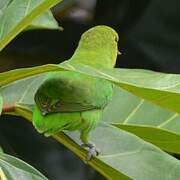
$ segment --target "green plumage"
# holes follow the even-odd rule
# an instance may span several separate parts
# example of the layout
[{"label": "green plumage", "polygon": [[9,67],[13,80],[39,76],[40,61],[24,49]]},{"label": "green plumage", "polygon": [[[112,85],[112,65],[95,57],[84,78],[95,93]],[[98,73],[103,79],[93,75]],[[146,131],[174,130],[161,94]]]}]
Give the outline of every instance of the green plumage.
[{"label": "green plumage", "polygon": [[[78,130],[80,131],[80,137],[83,143],[88,144],[89,142],[89,134],[91,130],[95,128],[101,116],[103,110],[112,98],[113,88],[112,84],[108,81],[75,72],[67,71],[56,72],[51,72],[47,74],[42,84],[37,91],[35,95],[35,106],[33,114],[33,124],[38,131],[47,135],[54,134],[63,130],[67,130],[71,131]],[[116,57],[118,52],[117,46],[118,36],[116,32],[112,28],[105,26],[97,26],[85,32],[82,36],[78,46],[72,58],[68,61],[72,63],[88,65],[97,68],[101,67],[108,68],[113,68],[116,61]]]}]

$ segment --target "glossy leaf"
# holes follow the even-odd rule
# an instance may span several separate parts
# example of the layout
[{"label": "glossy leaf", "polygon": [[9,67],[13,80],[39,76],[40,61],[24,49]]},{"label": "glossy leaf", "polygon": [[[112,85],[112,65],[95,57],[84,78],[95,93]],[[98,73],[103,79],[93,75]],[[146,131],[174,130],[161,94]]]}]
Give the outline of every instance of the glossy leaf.
[{"label": "glossy leaf", "polygon": [[[96,143],[97,147],[101,149],[101,155],[97,158],[93,158],[93,160],[89,162],[90,165],[102,174],[109,179],[128,179],[128,178],[144,180],[145,179],[153,179],[157,180],[162,179],[175,179],[175,180],[180,178],[180,162],[176,159],[165,153],[156,147],[146,142],[134,135],[109,125],[109,122],[101,121],[98,127],[92,134],[92,141]],[[33,108],[33,99],[34,93],[42,81],[43,75],[35,77],[27,78],[17,81],[1,88],[1,92],[5,101],[5,104],[15,102],[17,103],[15,111],[11,114],[23,116],[27,119],[31,120],[32,116],[31,112]],[[75,133],[69,133],[66,135],[61,133],[53,137],[63,144],[71,150],[81,158],[84,159],[85,153],[83,149],[74,142],[74,141],[80,144],[79,139],[79,134]]]},{"label": "glossy leaf", "polygon": [[34,179],[39,180],[46,180],[48,179],[44,176],[34,168],[21,160],[14,157],[6,154],[2,152],[0,152],[0,179],[3,180],[30,180]]},{"label": "glossy leaf", "polygon": [[[0,50],[2,50],[14,37],[28,26],[31,24],[34,19],[39,17],[40,19],[35,21],[36,26],[38,21],[42,23],[42,21],[45,26],[48,25],[44,21],[45,15],[47,19],[48,16],[50,21],[51,19],[51,25],[56,26],[55,22],[52,22],[52,17],[50,18],[51,15],[47,11],[44,15],[40,15],[43,13],[53,6],[54,5],[61,1],[62,0],[12,0],[11,3],[6,3],[8,4],[3,3],[1,10],[0,19]],[[0,0],[4,3],[5,1]]]}]

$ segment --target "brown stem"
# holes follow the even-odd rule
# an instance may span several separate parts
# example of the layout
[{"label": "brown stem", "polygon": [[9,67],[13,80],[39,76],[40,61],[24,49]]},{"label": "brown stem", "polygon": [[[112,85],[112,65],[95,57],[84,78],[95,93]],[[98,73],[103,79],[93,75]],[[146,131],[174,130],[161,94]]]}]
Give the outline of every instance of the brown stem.
[{"label": "brown stem", "polygon": [[5,104],[4,106],[3,104],[2,112],[13,112],[15,109],[15,104]]}]

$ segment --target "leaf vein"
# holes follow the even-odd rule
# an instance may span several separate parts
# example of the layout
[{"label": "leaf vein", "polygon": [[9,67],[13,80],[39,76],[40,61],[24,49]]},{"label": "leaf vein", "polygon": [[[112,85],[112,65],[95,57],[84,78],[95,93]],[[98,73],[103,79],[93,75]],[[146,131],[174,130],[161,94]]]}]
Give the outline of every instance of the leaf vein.
[{"label": "leaf vein", "polygon": [[160,128],[164,126],[177,117],[179,114],[176,113],[174,114],[169,118],[157,126],[157,128]]},{"label": "leaf vein", "polygon": [[31,2],[31,0],[29,0],[26,7],[24,15],[25,17],[27,15]]},{"label": "leaf vein", "polygon": [[144,102],[144,99],[139,100],[141,101],[135,106],[137,107],[134,107],[134,108],[124,121],[122,124],[126,124],[129,120],[129,119],[133,117],[133,116],[138,110]]},{"label": "leaf vein", "polygon": [[19,102],[20,104],[23,100],[25,96],[31,87],[31,86],[36,79],[35,79],[30,83],[29,84],[23,94],[19,100]]}]

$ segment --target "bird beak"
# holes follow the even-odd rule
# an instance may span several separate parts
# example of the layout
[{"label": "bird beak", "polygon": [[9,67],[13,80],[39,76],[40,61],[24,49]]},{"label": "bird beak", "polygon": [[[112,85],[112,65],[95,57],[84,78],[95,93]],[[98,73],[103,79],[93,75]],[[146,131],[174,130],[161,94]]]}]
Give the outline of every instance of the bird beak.
[{"label": "bird beak", "polygon": [[119,55],[123,54],[118,50],[117,54]]}]

